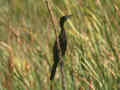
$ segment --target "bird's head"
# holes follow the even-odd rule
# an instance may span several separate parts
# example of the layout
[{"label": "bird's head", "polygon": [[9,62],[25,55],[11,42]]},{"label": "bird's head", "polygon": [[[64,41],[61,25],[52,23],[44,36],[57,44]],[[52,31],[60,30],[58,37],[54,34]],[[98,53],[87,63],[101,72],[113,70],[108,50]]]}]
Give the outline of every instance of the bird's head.
[{"label": "bird's head", "polygon": [[68,21],[66,20],[72,16],[73,15],[65,15],[67,16],[62,16],[60,19],[60,25],[63,26],[65,22],[66,21]]}]

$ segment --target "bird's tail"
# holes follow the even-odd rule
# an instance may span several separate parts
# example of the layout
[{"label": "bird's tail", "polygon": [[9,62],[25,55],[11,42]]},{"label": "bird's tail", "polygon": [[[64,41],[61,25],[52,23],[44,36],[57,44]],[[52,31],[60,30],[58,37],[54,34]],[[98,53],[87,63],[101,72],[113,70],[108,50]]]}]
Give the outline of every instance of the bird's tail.
[{"label": "bird's tail", "polygon": [[50,80],[53,80],[55,75],[58,62],[57,62],[53,64],[51,73]]}]

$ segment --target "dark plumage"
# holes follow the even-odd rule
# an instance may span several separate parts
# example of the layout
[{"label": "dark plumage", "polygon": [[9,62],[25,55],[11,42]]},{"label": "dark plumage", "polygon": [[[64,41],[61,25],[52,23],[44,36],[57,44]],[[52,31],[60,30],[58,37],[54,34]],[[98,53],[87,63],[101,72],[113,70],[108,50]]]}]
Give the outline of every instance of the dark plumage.
[{"label": "dark plumage", "polygon": [[[64,29],[64,25],[65,21],[72,15],[67,15],[69,16],[64,16],[60,18],[60,23],[61,31],[58,38],[60,46],[61,54],[63,57],[65,54],[66,49],[67,45],[67,42],[66,33]],[[53,80],[55,75],[56,69],[60,59],[59,53],[60,53],[57,43],[57,42],[56,40],[53,48],[53,54],[54,64],[53,64],[51,73],[50,80]]]}]

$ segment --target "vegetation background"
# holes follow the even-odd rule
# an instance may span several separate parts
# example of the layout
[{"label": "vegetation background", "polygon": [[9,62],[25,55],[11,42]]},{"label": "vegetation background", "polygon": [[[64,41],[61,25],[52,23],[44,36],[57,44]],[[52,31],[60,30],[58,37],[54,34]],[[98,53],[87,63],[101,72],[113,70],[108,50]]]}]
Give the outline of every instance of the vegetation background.
[{"label": "vegetation background", "polygon": [[[59,18],[64,15],[73,14],[73,16],[65,25],[66,30],[68,39],[68,43],[66,56],[64,58],[64,69],[66,85],[66,90],[120,90],[120,54],[120,0],[51,0],[50,2],[56,21],[59,22]],[[50,82],[49,78],[50,76],[51,67],[53,63],[52,50],[53,44],[55,40],[55,35],[52,23],[51,22],[50,15],[47,8],[45,0],[0,0],[0,90],[51,90],[51,83],[53,84],[52,90],[62,90],[61,81],[61,74],[58,66],[56,75],[54,81]],[[57,26],[59,34],[59,23]]]}]

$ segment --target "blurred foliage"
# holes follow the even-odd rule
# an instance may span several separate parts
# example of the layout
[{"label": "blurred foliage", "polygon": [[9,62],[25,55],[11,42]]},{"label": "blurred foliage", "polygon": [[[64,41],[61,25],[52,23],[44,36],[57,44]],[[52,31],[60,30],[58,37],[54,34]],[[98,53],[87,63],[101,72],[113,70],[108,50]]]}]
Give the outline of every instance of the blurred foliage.
[{"label": "blurred foliage", "polygon": [[[64,59],[65,63],[64,67],[67,90],[120,90],[120,60],[119,62],[120,56],[119,57],[120,49],[120,23],[119,19],[120,17],[120,0],[60,0],[51,0],[51,6],[58,23],[59,22],[59,18],[64,15],[73,14],[73,16],[65,25],[66,30],[68,38],[68,44],[67,51],[66,55]],[[0,89],[3,90],[50,90],[51,84],[49,79],[51,68],[53,61],[52,53],[52,49],[55,38],[53,28],[46,4],[44,0],[0,0]],[[58,67],[57,72],[55,77],[53,89],[51,90],[62,90],[61,81],[61,75]],[[57,27],[59,32],[59,24]]]}]

